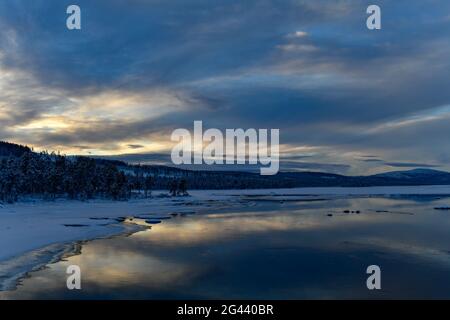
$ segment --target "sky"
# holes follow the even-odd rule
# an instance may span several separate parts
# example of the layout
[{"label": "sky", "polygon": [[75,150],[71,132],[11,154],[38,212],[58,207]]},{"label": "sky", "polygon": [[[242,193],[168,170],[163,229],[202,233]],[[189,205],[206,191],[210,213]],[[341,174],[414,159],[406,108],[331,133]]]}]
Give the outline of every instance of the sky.
[{"label": "sky", "polygon": [[[193,129],[193,120],[202,120],[204,128],[275,128],[280,129],[281,170],[321,171],[356,175],[417,168],[450,169],[450,2],[446,0],[402,0],[390,1],[338,0],[334,1],[308,0],[260,1],[204,0],[69,0],[9,0],[0,2],[0,140],[30,145],[36,150],[53,150],[72,155],[119,155],[134,162],[167,163],[173,143],[169,138],[175,128]],[[67,30],[66,7],[75,3],[81,8],[82,30]],[[368,30],[366,9],[372,3],[381,7],[382,30]]]}]

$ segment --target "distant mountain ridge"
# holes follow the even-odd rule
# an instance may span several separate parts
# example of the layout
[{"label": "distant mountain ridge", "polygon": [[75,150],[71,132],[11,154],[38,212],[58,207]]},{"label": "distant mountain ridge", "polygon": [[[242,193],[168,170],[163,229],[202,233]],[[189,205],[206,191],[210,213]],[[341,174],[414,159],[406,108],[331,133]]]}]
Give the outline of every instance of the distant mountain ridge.
[{"label": "distant mountain ridge", "polygon": [[433,169],[421,168],[416,168],[418,169],[413,169],[405,171],[395,171],[389,172],[373,175],[375,177],[403,179],[408,179],[421,177],[436,176],[443,174],[441,173],[446,173],[446,172]]},{"label": "distant mountain ridge", "polygon": [[[243,189],[276,188],[311,187],[353,187],[386,186],[450,185],[450,173],[432,169],[424,169],[420,168],[406,171],[395,171],[367,176],[349,176],[320,172],[281,172],[273,176],[262,176],[257,173],[248,172],[190,170],[161,165],[132,165],[122,161],[93,158],[100,165],[114,165],[127,174],[133,175],[137,172],[154,177],[154,188],[166,188],[172,179],[186,179],[189,189]],[[0,157],[19,157],[28,152],[34,152],[30,148],[12,143],[0,142]]]},{"label": "distant mountain ridge", "polygon": [[335,174],[306,172],[286,173],[280,173],[279,175],[296,179],[296,186],[330,186],[353,187],[381,186],[434,185],[450,185],[450,173],[443,171],[419,168],[405,171],[395,171],[367,176],[347,176]]}]

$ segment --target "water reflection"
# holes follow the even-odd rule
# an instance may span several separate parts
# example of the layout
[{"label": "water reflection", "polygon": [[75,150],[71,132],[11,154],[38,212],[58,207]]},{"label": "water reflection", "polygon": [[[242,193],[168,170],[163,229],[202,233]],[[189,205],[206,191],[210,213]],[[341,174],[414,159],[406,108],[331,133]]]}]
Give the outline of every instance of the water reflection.
[{"label": "water reflection", "polygon": [[[82,254],[74,256],[34,273],[14,292],[0,293],[1,298],[144,298],[148,299],[179,298],[223,298],[288,299],[311,298],[450,298],[450,214],[433,210],[435,206],[446,203],[445,199],[432,199],[427,201],[412,199],[358,198],[338,198],[324,201],[271,203],[254,201],[240,210],[235,208],[216,212],[209,211],[191,216],[178,216],[132,236],[93,241],[82,246]],[[377,263],[382,269],[382,291],[368,291],[365,286],[366,266]],[[65,286],[67,265],[78,264],[82,271],[82,291],[68,291]]]}]

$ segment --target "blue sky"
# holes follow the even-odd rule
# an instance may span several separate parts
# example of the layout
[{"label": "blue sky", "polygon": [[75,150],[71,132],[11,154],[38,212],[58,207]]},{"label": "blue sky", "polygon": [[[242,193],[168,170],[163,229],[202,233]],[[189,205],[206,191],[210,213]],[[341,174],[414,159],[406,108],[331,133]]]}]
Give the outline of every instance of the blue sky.
[{"label": "blue sky", "polygon": [[[450,4],[447,0],[395,1],[203,1],[101,0],[97,1],[33,0],[9,0],[0,2],[0,139],[33,145],[38,150],[58,150],[70,154],[146,154],[131,158],[165,161],[171,148],[170,133],[177,128],[192,128],[194,120],[203,120],[204,126],[218,128],[280,128],[281,162],[283,170],[314,170],[353,174],[382,172],[387,170],[426,167],[449,170],[450,150]],[[80,5],[82,12],[82,31],[69,31],[66,27],[66,7],[71,4]],[[378,4],[382,10],[382,31],[371,31],[366,28],[366,9],[369,4]]]}]

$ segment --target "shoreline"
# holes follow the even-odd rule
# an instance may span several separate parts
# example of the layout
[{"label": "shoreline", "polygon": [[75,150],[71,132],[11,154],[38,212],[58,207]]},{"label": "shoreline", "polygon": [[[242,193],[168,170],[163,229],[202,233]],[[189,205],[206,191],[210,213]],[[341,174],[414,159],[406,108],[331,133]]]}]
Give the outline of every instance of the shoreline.
[{"label": "shoreline", "polygon": [[150,219],[172,214],[185,214],[207,210],[218,211],[222,208],[236,205],[241,207],[250,202],[273,198],[279,200],[288,198],[294,201],[301,201],[312,196],[329,196],[330,198],[348,196],[360,197],[365,196],[450,196],[450,186],[414,186],[410,187],[318,188],[227,190],[193,190],[190,197],[185,197],[136,199],[125,202],[120,202],[101,200],[93,200],[86,202],[59,200],[52,202],[26,202],[2,206],[0,212],[0,292],[14,290],[28,274],[77,253],[76,249],[86,242],[131,234],[143,230],[148,226],[131,221],[123,222],[116,220],[123,217]]},{"label": "shoreline", "polygon": [[[212,197],[202,193],[196,196],[184,197],[136,199],[125,202],[120,202],[101,200],[92,200],[87,202],[58,200],[50,202],[42,201],[17,203],[0,208],[0,226],[6,226],[4,233],[0,228],[0,242],[0,292],[15,290],[22,279],[26,278],[28,274],[41,269],[48,265],[77,253],[76,248],[87,242],[102,239],[106,239],[121,236],[128,236],[140,231],[151,228],[151,225],[136,222],[143,219],[164,219],[173,214],[191,214],[206,208],[213,210],[233,204],[220,201],[220,197],[216,197],[216,208],[211,208],[210,202]],[[13,248],[8,244],[12,242],[18,244]]]},{"label": "shoreline", "polygon": [[147,227],[141,226],[135,224],[131,229],[124,228],[123,232],[89,239],[78,240],[73,242],[63,243],[57,243],[35,250],[31,251],[24,255],[18,256],[4,262],[7,264],[17,259],[21,259],[29,255],[34,255],[38,254],[45,257],[38,263],[31,265],[19,267],[12,272],[10,272],[10,276],[4,283],[0,283],[0,297],[3,292],[11,292],[17,290],[22,283],[23,280],[31,277],[32,273],[37,272],[46,268],[50,265],[64,260],[65,259],[81,254],[82,245],[93,241],[111,239],[117,237],[127,237],[147,229]]}]

